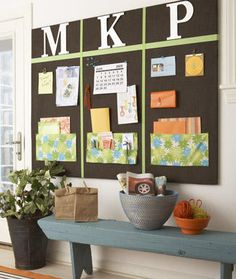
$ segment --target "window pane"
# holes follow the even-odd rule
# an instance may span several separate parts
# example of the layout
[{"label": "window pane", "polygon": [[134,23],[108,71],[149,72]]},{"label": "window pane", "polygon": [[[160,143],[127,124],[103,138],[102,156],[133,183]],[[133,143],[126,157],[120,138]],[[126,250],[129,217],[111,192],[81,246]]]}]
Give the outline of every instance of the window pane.
[{"label": "window pane", "polygon": [[0,40],[0,192],[10,189],[13,190],[13,185],[9,181],[8,177],[9,173],[13,170],[13,146],[11,143],[13,140],[13,118],[14,120],[13,113],[13,63],[12,40],[10,39]]}]

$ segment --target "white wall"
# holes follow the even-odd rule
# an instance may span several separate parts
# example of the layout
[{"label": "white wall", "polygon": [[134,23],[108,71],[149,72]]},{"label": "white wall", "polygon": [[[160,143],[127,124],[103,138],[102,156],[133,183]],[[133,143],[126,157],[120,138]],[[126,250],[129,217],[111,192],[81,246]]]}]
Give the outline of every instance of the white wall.
[{"label": "white wall", "polygon": [[[219,92],[219,131],[220,178],[219,185],[215,186],[204,185],[170,184],[168,187],[176,190],[180,193],[180,199],[188,199],[192,197],[202,199],[212,217],[209,227],[211,229],[231,231],[236,233],[236,211],[235,206],[236,202],[236,178],[235,174],[236,158],[236,132],[234,120],[236,119],[236,57],[235,53],[236,45],[236,26],[235,22],[236,14],[236,7],[235,0],[221,0],[219,11],[220,13],[220,28],[221,38],[220,43],[221,47],[220,54],[220,79],[221,89]],[[174,279],[183,278],[189,279],[212,278],[219,278],[219,265],[214,263],[147,253],[97,247],[94,251],[94,259],[95,267],[126,273],[133,274],[135,278],[142,276],[146,278]],[[33,0],[33,27],[36,28],[47,25],[52,25],[62,22],[76,20],[108,13],[153,5],[160,3],[169,2],[164,0],[121,0],[117,1],[105,0],[96,1],[92,0],[69,0],[65,1],[61,0]],[[107,180],[97,180],[94,179],[86,181],[90,186],[99,187],[99,217],[121,220],[126,220],[121,208],[118,195],[119,187],[117,181]],[[58,244],[52,243],[50,257],[62,261],[69,261],[69,253],[67,245],[63,243]],[[71,179],[75,186],[81,185],[80,179]],[[19,3],[19,0],[9,0],[8,3],[13,4]],[[174,224],[172,218],[167,224]],[[234,272],[234,278],[236,278],[236,272]],[[0,17],[3,10],[1,8]]]}]

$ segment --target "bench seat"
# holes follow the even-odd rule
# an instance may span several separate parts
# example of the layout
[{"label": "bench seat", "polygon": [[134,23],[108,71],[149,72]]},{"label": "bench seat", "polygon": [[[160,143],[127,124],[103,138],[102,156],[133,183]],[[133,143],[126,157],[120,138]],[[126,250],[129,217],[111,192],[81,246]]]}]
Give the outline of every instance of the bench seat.
[{"label": "bench seat", "polygon": [[139,230],[133,227],[133,225],[127,222],[108,220],[99,220],[98,222],[78,223],[65,220],[56,220],[54,216],[49,216],[38,221],[40,226],[48,238],[54,240],[68,241],[70,243],[73,274],[74,279],[80,278],[83,270],[88,274],[92,274],[92,262],[90,245],[99,245],[127,249],[156,253],[198,259],[213,261],[221,263],[221,279],[232,279],[233,264],[236,263],[236,233],[223,232],[206,230],[201,234],[192,236],[181,234],[180,229],[175,227],[165,226],[159,230],[149,231]]}]

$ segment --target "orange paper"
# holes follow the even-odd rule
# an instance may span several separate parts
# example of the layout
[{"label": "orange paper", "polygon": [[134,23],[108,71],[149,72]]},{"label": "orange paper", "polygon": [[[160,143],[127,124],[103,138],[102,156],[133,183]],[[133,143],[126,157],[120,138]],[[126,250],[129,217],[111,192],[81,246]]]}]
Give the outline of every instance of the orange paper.
[{"label": "orange paper", "polygon": [[185,130],[186,134],[197,134],[201,133],[201,118],[199,117],[183,117],[181,118],[161,118],[157,119],[157,121],[162,122],[176,122],[185,121]]},{"label": "orange paper", "polygon": [[186,128],[185,130],[186,124],[184,120],[182,121],[170,121],[166,122],[154,121],[153,124],[153,133],[164,134],[185,134],[186,132]]},{"label": "orange paper", "polygon": [[170,90],[172,91],[168,91],[152,92],[151,95],[151,105],[150,103],[151,108],[175,108],[176,106],[176,91],[174,90]]}]

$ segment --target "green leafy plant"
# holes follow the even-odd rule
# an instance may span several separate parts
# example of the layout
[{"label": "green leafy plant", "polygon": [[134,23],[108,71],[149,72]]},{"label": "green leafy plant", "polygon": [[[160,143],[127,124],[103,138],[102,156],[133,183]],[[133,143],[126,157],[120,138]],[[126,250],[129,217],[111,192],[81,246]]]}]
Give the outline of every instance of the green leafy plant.
[{"label": "green leafy plant", "polygon": [[[56,162],[48,162],[46,166],[41,169],[37,169],[30,171],[27,169],[23,169],[18,171],[10,172],[9,178],[12,183],[16,185],[15,191],[13,192],[9,190],[0,194],[0,217],[11,217],[19,219],[29,219],[46,216],[52,212],[52,208],[54,204],[54,195],[53,193],[57,186],[55,186],[51,180],[57,175],[64,173],[64,169],[61,165]],[[66,176],[63,176],[61,180],[61,186],[64,186]]]}]

